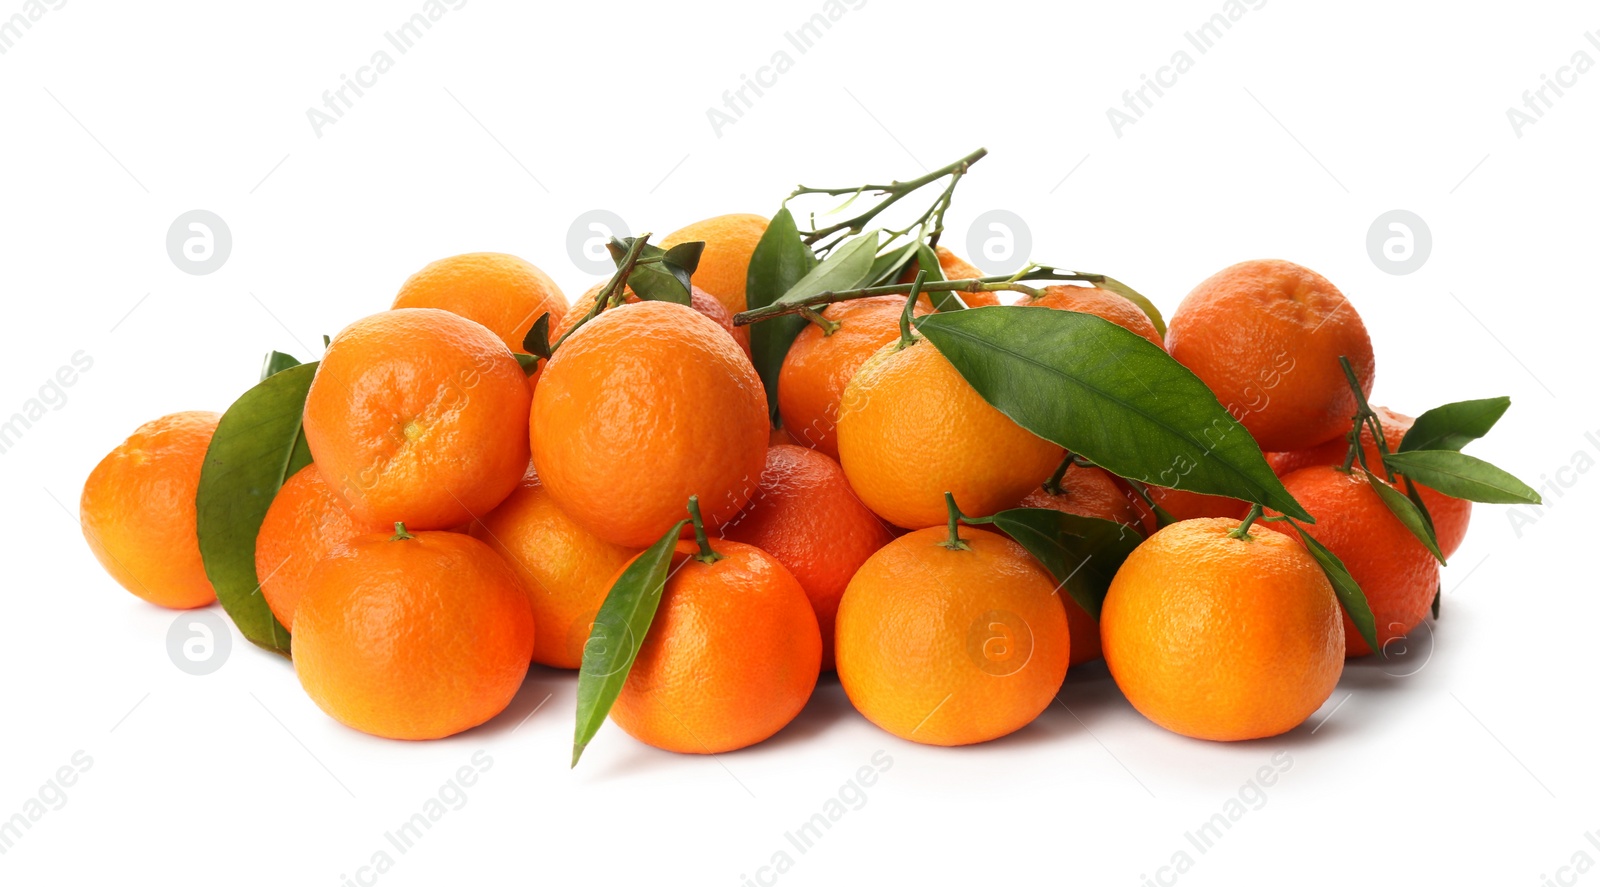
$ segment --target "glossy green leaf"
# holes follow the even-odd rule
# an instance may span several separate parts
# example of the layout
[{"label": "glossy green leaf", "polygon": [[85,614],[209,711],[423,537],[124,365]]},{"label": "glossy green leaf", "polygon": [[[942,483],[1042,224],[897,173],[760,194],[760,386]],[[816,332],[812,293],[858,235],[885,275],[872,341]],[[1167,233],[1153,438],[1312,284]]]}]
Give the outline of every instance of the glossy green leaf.
[{"label": "glossy green leaf", "polygon": [[1413,480],[1448,496],[1484,503],[1507,504],[1541,504],[1540,495],[1514,476],[1487,462],[1454,450],[1417,450],[1391,454],[1386,463],[1389,467]]},{"label": "glossy green leaf", "polygon": [[[917,256],[918,268],[927,272],[925,282],[946,280],[935,251],[924,243],[919,245]],[[944,291],[926,293],[935,311],[964,310],[967,306],[959,293]]]},{"label": "glossy green leaf", "polygon": [[1365,595],[1340,559],[1296,522],[1288,521],[1300,537],[1309,552],[1319,564],[1330,581],[1340,604],[1369,648],[1383,656],[1383,650],[1378,643],[1375,628],[1375,619]]},{"label": "glossy green leaf", "polygon": [[678,244],[665,250],[663,257],[663,261],[684,271],[691,276],[696,272],[705,247],[705,241],[691,241]]},{"label": "glossy green leaf", "polygon": [[273,375],[286,369],[299,365],[299,360],[291,355],[274,350],[269,352],[264,359],[263,366],[260,376],[260,380],[264,380]]},{"label": "glossy green leaf", "polygon": [[1280,483],[1251,435],[1226,410],[1203,382],[1149,340],[1096,316],[1073,311],[1045,311],[1019,306],[993,306],[923,316],[916,321],[919,331],[942,352],[985,400],[1027,429],[1116,474],[1140,482],[1255,502],[1308,522],[1313,519]]},{"label": "glossy green leaf", "polygon": [[584,749],[600,728],[619,694],[654,618],[667,578],[672,556],[682,528],[690,522],[686,520],[677,523],[662,537],[632,561],[619,576],[595,616],[590,635],[584,647],[577,685],[577,713],[571,766],[576,765]]},{"label": "glossy green leaf", "polygon": [[524,337],[522,342],[523,350],[528,354],[537,358],[548,359],[552,356],[552,350],[549,338],[550,330],[550,316],[547,311],[537,319]]},{"label": "glossy green leaf", "polygon": [[[893,283],[908,264],[918,253],[922,241],[911,241],[879,254],[874,260],[872,268],[863,284],[867,286],[877,285],[881,283]],[[931,273],[927,279],[939,279]]]},{"label": "glossy green leaf", "polygon": [[199,544],[205,570],[225,611],[248,640],[267,649],[287,655],[290,648],[289,632],[275,619],[260,592],[255,566],[255,542],[263,519],[280,486],[295,472],[312,462],[302,430],[304,403],[318,364],[300,364],[271,375],[240,397],[222,416],[203,462],[196,501]]},{"label": "glossy green leaf", "polygon": [[1148,298],[1122,282],[1110,277],[1105,277],[1098,285],[1102,288],[1116,293],[1130,300],[1144,313],[1149,317],[1160,336],[1165,337],[1167,326],[1158,308]]},{"label": "glossy green leaf", "polygon": [[1020,544],[1038,559],[1084,610],[1097,619],[1106,593],[1120,565],[1144,539],[1133,527],[1112,521],[1069,514],[1051,509],[1019,508],[998,512],[988,521]]},{"label": "glossy green leaf", "polygon": [[1445,563],[1445,558],[1439,547],[1431,521],[1412,499],[1405,494],[1391,486],[1369,470],[1363,469],[1370,485],[1386,507],[1429,551],[1441,564]]},{"label": "glossy green leaf", "polygon": [[829,252],[826,258],[814,267],[777,299],[774,304],[793,304],[820,293],[858,288],[865,285],[871,276],[880,238],[879,231],[870,231],[844,242]]},{"label": "glossy green leaf", "polygon": [[[669,252],[651,244],[645,244],[626,282],[626,286],[642,300],[665,301],[685,305],[691,305],[691,272],[667,258]],[[606,245],[614,261],[621,265],[635,238],[613,239]],[[694,262],[698,262],[698,250],[692,250]]]},{"label": "glossy green leaf", "polygon": [[[747,273],[746,300],[748,309],[767,307],[807,275],[818,263],[810,247],[803,242],[790,211],[783,207],[772,219],[753,251]],[[786,315],[757,322],[750,329],[752,361],[763,382],[772,422],[778,423],[777,381],[780,369],[791,344],[808,321],[799,315]]]},{"label": "glossy green leaf", "polygon": [[1510,397],[1501,397],[1457,402],[1430,409],[1418,417],[1404,436],[1398,448],[1399,452],[1430,450],[1459,450],[1468,443],[1485,435],[1505,413],[1510,404]]}]

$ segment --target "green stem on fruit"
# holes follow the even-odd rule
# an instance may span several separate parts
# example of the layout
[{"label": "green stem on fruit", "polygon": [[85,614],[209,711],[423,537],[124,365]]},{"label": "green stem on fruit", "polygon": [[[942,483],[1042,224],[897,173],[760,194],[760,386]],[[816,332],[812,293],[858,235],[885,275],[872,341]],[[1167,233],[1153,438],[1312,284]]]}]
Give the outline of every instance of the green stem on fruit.
[{"label": "green stem on fruit", "polygon": [[807,320],[821,328],[825,337],[830,336],[841,327],[841,323],[827,318],[813,308],[804,308],[799,313]]},{"label": "green stem on fruit", "polygon": [[1228,532],[1228,537],[1236,539],[1249,540],[1253,538],[1248,532],[1254,522],[1262,517],[1264,508],[1260,504],[1252,503],[1250,509],[1238,527]]},{"label": "green stem on fruit", "polygon": [[1342,355],[1338,359],[1358,405],[1357,413],[1352,419],[1353,426],[1348,438],[1350,445],[1342,470],[1346,473],[1350,472],[1355,461],[1359,461],[1364,470],[1370,470],[1366,463],[1365,454],[1360,445],[1360,433],[1363,426],[1372,432],[1380,457],[1384,477],[1391,484],[1396,483],[1396,477],[1386,464],[1389,453],[1381,422],[1370,405],[1348,358]]},{"label": "green stem on fruit", "polygon": [[1066,472],[1075,462],[1075,457],[1072,453],[1068,452],[1053,473],[1042,485],[1042,489],[1051,496],[1058,496],[1062,494],[1061,482]]},{"label": "green stem on fruit", "polygon": [[691,495],[688,501],[688,508],[699,553],[694,556],[696,560],[704,564],[713,564],[724,557],[712,549],[702,516],[697,495]]},{"label": "green stem on fruit", "polygon": [[414,539],[414,535],[408,532],[403,522],[396,522],[394,526],[395,532],[390,541],[400,541]]},{"label": "green stem on fruit", "polygon": [[947,507],[948,519],[948,534],[947,539],[938,543],[942,547],[954,551],[970,550],[970,546],[959,536],[959,523],[964,517],[958,507],[952,493],[946,491],[944,495]]},{"label": "green stem on fruit", "polygon": [[898,321],[900,337],[896,350],[902,350],[915,342],[912,323],[916,302],[920,294],[927,275],[926,270],[919,270],[910,285],[905,303],[902,308]]}]

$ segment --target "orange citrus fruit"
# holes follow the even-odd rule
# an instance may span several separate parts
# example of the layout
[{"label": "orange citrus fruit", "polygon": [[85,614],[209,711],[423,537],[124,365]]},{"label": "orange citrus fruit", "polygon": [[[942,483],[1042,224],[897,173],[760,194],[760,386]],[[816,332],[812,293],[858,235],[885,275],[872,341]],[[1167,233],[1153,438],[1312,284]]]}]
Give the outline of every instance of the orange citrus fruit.
[{"label": "orange citrus fruit", "polygon": [[1067,672],[1071,639],[1064,609],[1055,593],[1055,581],[1019,544],[995,532],[961,527],[961,548],[948,547],[950,531],[942,525],[912,532],[891,542],[869,558],[852,579],[839,607],[836,631],[836,657],[840,681],[853,705],[875,725],[903,739],[943,746],[971,744],[1005,736],[1029,724],[1049,705]]},{"label": "orange citrus fruit", "polygon": [[255,567],[261,593],[277,620],[292,632],[295,612],[317,561],[342,551],[357,536],[384,532],[384,525],[373,521],[361,521],[351,514],[348,504],[325,482],[315,465],[307,465],[299,470],[283,484],[268,508],[255,542]]},{"label": "orange citrus fruit", "polygon": [[745,294],[749,262],[758,242],[765,232],[768,222],[765,217],[751,214],[726,214],[692,223],[666,236],[660,244],[664,249],[686,242],[700,241],[706,243],[692,281],[717,298],[726,308],[730,316],[746,310]]},{"label": "orange citrus fruit", "polygon": [[[1380,647],[1406,635],[1428,615],[1440,583],[1439,564],[1417,538],[1387,509],[1365,475],[1357,471],[1347,474],[1332,466],[1315,466],[1290,473],[1281,480],[1288,491],[1318,520],[1305,530],[1340,558],[1366,597],[1374,617],[1375,631]],[[1363,656],[1373,652],[1345,616],[1345,649],[1348,656]]]},{"label": "orange citrus fruit", "polygon": [[[1053,491],[1046,486],[1037,487],[1025,496],[1018,506],[1025,508],[1047,508],[1084,517],[1106,520],[1123,525],[1130,532],[1143,533],[1141,514],[1111,473],[1097,467],[1073,464],[1068,467]],[[1066,609],[1071,637],[1071,665],[1092,661],[1103,656],[1098,622],[1062,589],[1057,591]]]},{"label": "orange citrus fruit", "polygon": [[1345,430],[1358,405],[1337,359],[1348,357],[1364,393],[1370,393],[1374,376],[1374,357],[1368,333],[1354,307],[1332,283],[1310,269],[1282,260],[1254,260],[1232,266],[1203,281],[1181,302],[1168,327],[1166,342],[1172,356],[1196,374],[1267,451],[1294,450],[1319,444]]},{"label": "orange citrus fruit", "polygon": [[452,735],[486,722],[507,707],[524,678],[536,634],[526,596],[511,569],[487,546],[470,536],[451,532],[405,532],[398,527],[396,533],[359,536],[340,553],[318,562],[295,614],[294,667],[305,690],[322,710],[349,727],[378,736],[397,739],[432,739]]},{"label": "orange citrus fruit", "polygon": [[172,414],[144,424],[99,462],[85,481],[80,502],[80,521],[86,541],[103,568],[128,591],[149,602],[174,609],[203,607],[217,598],[203,566],[198,537],[196,500],[202,464],[221,415],[213,412],[192,411]]},{"label": "orange citrus fruit", "polygon": [[470,534],[489,545],[513,568],[530,602],[538,632],[532,655],[533,661],[556,668],[578,669],[596,613],[608,594],[612,578],[639,550],[611,544],[586,531],[560,510],[539,481],[537,473],[531,469],[516,490],[500,505],[470,526]]},{"label": "orange citrus fruit", "polygon": [[901,527],[918,528],[943,524],[946,514],[944,496],[948,490],[969,514],[985,515],[1014,506],[1028,491],[1048,477],[1064,455],[1062,448],[1027,431],[985,401],[934,346],[922,339],[904,348],[889,343],[868,359],[851,379],[841,399],[838,434],[841,462],[849,481],[864,503],[886,520]]},{"label": "orange citrus fruit", "polygon": [[813,609],[795,578],[773,557],[753,546],[713,539],[710,546],[721,557],[711,564],[701,561],[695,542],[679,542],[654,619],[609,716],[634,738],[656,747],[680,753],[722,753],[755,744],[780,731],[806,706],[820,673],[821,639]]},{"label": "orange citrus fruit", "polygon": [[447,310],[485,326],[515,352],[523,351],[523,341],[533,324],[545,313],[550,314],[552,329],[561,322],[567,310],[566,298],[554,281],[539,268],[516,256],[491,252],[479,252],[453,256],[432,262],[405,280],[391,308],[433,308]]},{"label": "orange citrus fruit", "polygon": [[[1417,489],[1434,524],[1436,539],[1444,556],[1448,558],[1458,549],[1465,536],[1472,511],[1471,501],[1447,496],[1419,483]],[[1347,438],[1340,436],[1313,447],[1285,453],[1268,453],[1266,458],[1280,477],[1302,468],[1321,465],[1342,466],[1349,447]],[[1414,418],[1380,406],[1372,408],[1379,418],[1389,452],[1396,452],[1406,433],[1414,423]],[[1381,456],[1369,427],[1364,424],[1360,435],[1367,467],[1382,478]],[[1396,485],[1404,491],[1404,483]]]},{"label": "orange citrus fruit", "polygon": [[618,545],[643,548],[657,540],[681,518],[690,495],[697,495],[712,527],[733,518],[754,492],[764,465],[770,425],[764,391],[752,364],[721,327],[688,307],[669,302],[649,301],[605,310],[566,341],[545,368],[535,394],[529,429],[534,462],[546,489],[562,510],[594,535]]},{"label": "orange citrus fruit", "polygon": [[304,423],[305,437],[322,476],[349,504],[357,519],[388,524],[403,520],[415,529],[441,529],[456,526],[488,512],[508,495],[526,470],[529,456],[525,431],[530,396],[524,373],[505,345],[482,325],[440,309],[394,309],[354,322],[331,341],[307,395]]},{"label": "orange citrus fruit", "polygon": [[758,547],[774,557],[793,574],[811,601],[823,636],[822,669],[834,670],[834,623],[839,601],[852,576],[867,558],[893,538],[875,514],[858,500],[837,463],[822,453],[798,446],[781,445],[770,447],[756,493],[738,516],[717,531],[723,537]]},{"label": "orange citrus fruit", "polygon": [[[795,339],[785,357],[778,378],[778,400],[783,426],[797,443],[815,448],[838,459],[836,431],[840,402],[847,384],[864,362],[880,348],[899,339],[898,322],[906,301],[897,295],[857,299],[833,305],[822,311],[824,318],[839,325],[831,332],[817,324],[807,324]],[[928,313],[919,306],[913,310],[916,316]]]},{"label": "orange citrus fruit", "polygon": [[1119,325],[1141,336],[1156,345],[1165,349],[1162,338],[1148,315],[1130,300],[1114,292],[1100,287],[1064,285],[1053,285],[1044,288],[1037,297],[1025,297],[1016,304],[1026,306],[1045,307],[1091,314]]},{"label": "orange citrus fruit", "polygon": [[1339,608],[1331,585],[1312,556],[1287,536],[1257,526],[1243,539],[1231,535],[1241,522],[1224,518],[1204,518],[1171,524],[1150,537],[1129,556],[1113,579],[1100,615],[1105,658],[1115,682],[1136,709],[1163,728],[1194,738],[1229,741],[1271,737],[1297,727],[1330,696],[1342,672],[1344,648]]}]

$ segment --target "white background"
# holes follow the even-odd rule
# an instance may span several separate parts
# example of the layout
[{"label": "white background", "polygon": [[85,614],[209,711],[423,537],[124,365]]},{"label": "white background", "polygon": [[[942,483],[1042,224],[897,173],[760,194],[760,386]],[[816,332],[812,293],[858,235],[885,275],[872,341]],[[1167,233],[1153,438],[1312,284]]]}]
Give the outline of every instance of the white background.
[{"label": "white background", "polygon": [[[542,4],[471,2],[450,11],[404,56],[383,39],[422,4],[69,3],[46,13],[0,57],[0,260],[5,308],[0,416],[19,408],[79,350],[94,364],[0,459],[6,641],[0,648],[0,818],[11,816],[79,749],[94,765],[0,860],[3,883],[342,884],[479,749],[493,768],[379,883],[743,883],[784,849],[795,863],[776,883],[1143,883],[1184,849],[1195,861],[1178,883],[1541,883],[1583,851],[1600,860],[1593,743],[1596,605],[1591,510],[1600,481],[1569,466],[1600,457],[1600,421],[1592,388],[1598,72],[1588,72],[1518,137],[1505,111],[1589,44],[1600,18],[1576,2],[1495,11],[1387,2],[1259,5],[1202,56],[1183,38],[1223,4],[865,3],[848,11],[805,55],[784,40],[821,2]],[[947,242],[964,254],[968,224],[985,209],[1015,212],[1032,231],[1032,259],[1117,275],[1170,311],[1195,283],[1236,260],[1271,256],[1296,260],[1328,275],[1363,313],[1379,355],[1375,402],[1413,413],[1450,400],[1509,393],[1515,404],[1499,429],[1471,450],[1547,490],[1546,510],[1479,506],[1469,538],[1444,574],[1443,619],[1401,664],[1352,663],[1325,709],[1284,738],[1229,745],[1186,740],[1148,724],[1123,701],[1101,667],[1084,667],[1034,726],[983,747],[947,750],[905,744],[856,716],[832,679],[793,726],[765,745],[714,759],[660,753],[607,726],[571,772],[573,676],[536,668],[507,713],[480,730],[426,745],[374,740],[341,727],[312,706],[286,662],[235,638],[223,669],[199,678],[173,667],[165,642],[175,616],[124,593],[93,562],[74,519],[82,480],[97,460],[142,422],[177,409],[223,409],[251,383],[268,348],[314,358],[321,335],[388,305],[401,280],[429,260],[470,249],[516,252],[548,270],[573,295],[593,279],[569,257],[568,225],[597,207],[658,234],[723,211],[770,214],[795,183],[838,185],[921,173],[981,144],[992,151],[960,189]],[[233,232],[232,256],[215,274],[188,275],[166,256],[167,227],[195,207],[219,213]],[[1367,228],[1382,211],[1415,211],[1432,230],[1433,254],[1417,273],[1390,276],[1367,256]],[[894,765],[807,854],[784,840],[881,749]],[[1281,750],[1293,766],[1207,854],[1185,840]],[[385,47],[396,64],[318,138],[305,111]],[[1195,64],[1119,139],[1105,112],[1183,48]],[[705,111],[782,49],[795,63],[736,123],[715,134]]]}]

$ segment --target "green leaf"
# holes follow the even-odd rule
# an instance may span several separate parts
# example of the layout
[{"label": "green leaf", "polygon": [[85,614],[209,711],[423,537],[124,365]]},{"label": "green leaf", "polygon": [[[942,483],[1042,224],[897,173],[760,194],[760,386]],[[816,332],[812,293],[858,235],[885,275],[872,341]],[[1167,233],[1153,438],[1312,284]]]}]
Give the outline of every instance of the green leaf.
[{"label": "green leaf", "polygon": [[[799,234],[793,216],[787,208],[781,208],[771,221],[753,251],[747,274],[746,299],[748,309],[765,307],[773,303],[809,273],[818,263],[812,251]],[[764,384],[771,418],[775,425],[778,420],[777,382],[779,372],[790,345],[808,321],[797,315],[786,315],[758,322],[750,330],[752,361]]]},{"label": "green leaf", "polygon": [[991,306],[919,317],[917,329],[945,355],[984,399],[1025,428],[1118,475],[1140,482],[1255,502],[1310,523],[1314,520],[1277,479],[1251,435],[1232,417],[1203,382],[1149,340],[1094,315],[1070,311],[1044,311],[1018,306]]},{"label": "green leaf", "polygon": [[1114,292],[1131,301],[1145,313],[1152,322],[1160,336],[1164,338],[1167,330],[1166,324],[1158,308],[1147,298],[1129,286],[1113,278],[1104,277],[1098,285],[1102,288]]},{"label": "green leaf", "polygon": [[624,684],[638,652],[649,630],[663,591],[672,557],[681,530],[690,521],[684,520],[674,525],[665,535],[631,562],[618,577],[596,615],[583,654],[577,685],[577,713],[571,766],[576,766],[583,751],[602,725]]},{"label": "green leaf", "polygon": [[[667,258],[668,252],[652,244],[645,244],[624,285],[642,300],[666,301],[688,306],[692,303],[690,272]],[[606,245],[614,261],[621,265],[635,238],[613,239]],[[699,250],[692,250],[694,263],[698,262]]]},{"label": "green leaf", "polygon": [[[928,272],[924,282],[945,280],[936,252],[924,243],[920,245],[917,253],[918,269]],[[963,310],[968,307],[957,293],[946,291],[926,293],[936,312],[955,310]]]},{"label": "green leaf", "polygon": [[1431,521],[1411,498],[1388,484],[1369,470],[1363,468],[1370,485],[1390,512],[1418,539],[1441,564],[1445,564],[1445,558],[1439,547]]},{"label": "green leaf", "polygon": [[663,257],[663,261],[684,271],[687,275],[692,276],[697,270],[705,245],[704,241],[691,241],[678,244],[665,250]]},{"label": "green leaf", "polygon": [[1510,474],[1487,462],[1454,450],[1416,450],[1392,455],[1387,460],[1388,468],[1448,496],[1484,503],[1505,504],[1540,504],[1542,500],[1538,493]]},{"label": "green leaf", "polygon": [[205,570],[224,609],[248,641],[288,656],[290,648],[289,632],[276,620],[260,592],[255,566],[255,541],[268,507],[287,478],[313,461],[301,428],[305,400],[318,363],[301,364],[273,374],[240,397],[223,415],[204,458],[196,500],[198,537]]},{"label": "green leaf", "polygon": [[1130,553],[1144,540],[1132,527],[1112,521],[1078,516],[1051,509],[1017,508],[996,513],[989,521],[1029,551],[1064,586],[1075,602],[1097,620],[1103,600],[1118,569]]},{"label": "green leaf", "polygon": [[828,254],[827,258],[812,268],[773,303],[789,305],[824,292],[852,289],[865,285],[872,275],[880,236],[874,229],[842,243]]},{"label": "green leaf", "polygon": [[300,364],[299,360],[288,354],[274,350],[269,352],[264,359],[260,380],[264,380],[277,373]]},{"label": "green leaf", "polygon": [[534,323],[522,341],[523,350],[528,354],[538,358],[549,359],[553,354],[549,340],[550,324],[550,313],[544,312]]},{"label": "green leaf", "polygon": [[1399,452],[1430,450],[1459,450],[1468,443],[1485,435],[1509,408],[1510,397],[1501,397],[1457,402],[1430,409],[1417,418],[1404,436],[1398,448]]},{"label": "green leaf", "polygon": [[1341,560],[1297,523],[1292,520],[1288,522],[1299,535],[1304,545],[1321,567],[1332,585],[1339,603],[1371,650],[1383,655],[1382,649],[1378,643],[1375,628],[1375,619],[1365,595]]},{"label": "green leaf", "polygon": [[[883,283],[892,283],[913,257],[918,254],[921,241],[911,241],[898,247],[877,255],[871,270],[863,284],[868,286]],[[936,271],[926,279],[938,279]]]}]

